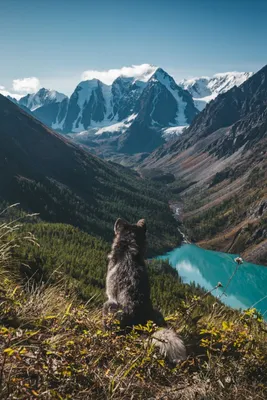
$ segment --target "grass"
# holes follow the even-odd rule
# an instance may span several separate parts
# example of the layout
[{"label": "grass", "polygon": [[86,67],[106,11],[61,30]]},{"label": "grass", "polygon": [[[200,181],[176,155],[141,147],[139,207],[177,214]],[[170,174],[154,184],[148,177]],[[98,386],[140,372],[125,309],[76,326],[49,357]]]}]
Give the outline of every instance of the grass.
[{"label": "grass", "polygon": [[249,309],[242,313],[229,309],[213,298],[212,303],[207,306],[205,293],[198,295],[186,285],[187,297],[179,302],[174,312],[166,317],[169,323],[185,340],[189,356],[187,360],[175,366],[170,364],[157,353],[150,340],[157,327],[150,323],[145,326],[137,326],[129,335],[121,336],[114,332],[106,332],[102,330],[101,310],[91,302],[84,303],[75,296],[63,280],[52,284],[49,280],[44,283],[30,279],[26,282],[20,280],[16,272],[16,263],[13,259],[12,246],[21,246],[24,240],[30,240],[35,245],[35,239],[30,235],[26,235],[15,223],[2,224],[0,230],[0,274],[1,278],[0,295],[0,399],[73,399],[77,400],[92,399],[182,399],[190,400],[201,399],[223,400],[242,399],[266,399],[267,393],[267,332],[266,325],[261,316],[255,309]]}]

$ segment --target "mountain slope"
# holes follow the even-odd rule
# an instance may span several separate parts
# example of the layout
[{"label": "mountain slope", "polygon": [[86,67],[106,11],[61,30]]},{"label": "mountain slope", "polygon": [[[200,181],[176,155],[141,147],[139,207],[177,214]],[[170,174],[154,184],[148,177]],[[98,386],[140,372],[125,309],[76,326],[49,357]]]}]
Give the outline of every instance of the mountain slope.
[{"label": "mountain slope", "polygon": [[[167,199],[159,193],[158,188],[153,188],[149,183],[144,181],[136,174],[116,165],[102,161],[86,152],[58,134],[48,129],[35,119],[29,116],[14,104],[0,95],[0,138],[1,142],[0,155],[0,198],[9,203],[20,202],[24,209],[40,213],[42,219],[54,222],[65,222],[81,228],[94,235],[101,236],[107,240],[111,240],[114,220],[119,216],[123,217],[132,221],[145,216],[149,224],[153,251],[161,251],[165,247],[173,245],[178,240],[176,227],[167,203]],[[160,235],[155,237],[159,231]]]},{"label": "mountain slope", "polygon": [[[225,231],[230,232],[228,240],[220,238],[213,248],[228,251],[242,251],[254,261],[267,263],[267,246],[265,232],[267,225],[264,214],[267,210],[263,206],[262,213],[258,212],[267,197],[266,181],[267,173],[266,151],[267,147],[267,65],[240,86],[220,95],[204,109],[185,132],[177,140],[170,142],[156,151],[144,161],[143,168],[158,168],[166,170],[176,175],[177,180],[175,192],[179,191],[184,203],[184,217],[196,240],[213,237],[215,233],[222,232],[224,238],[228,237]],[[253,240],[243,239],[242,246],[235,236],[241,234],[248,224],[252,224],[250,228]]]},{"label": "mountain slope", "polygon": [[67,110],[69,100],[67,96],[54,90],[50,90],[43,88],[38,91],[39,92],[33,94],[29,94],[21,98],[17,103],[23,110],[28,111],[32,115],[48,126],[57,129],[62,129],[62,124],[65,118]]},{"label": "mountain slope", "polygon": [[226,73],[215,74],[213,77],[203,77],[188,79],[186,79],[180,82],[179,85],[190,92],[194,99],[196,107],[201,111],[205,108],[206,104],[217,97],[220,94],[224,93],[229,90],[235,86],[239,86],[242,84],[254,74],[251,72],[228,72]]},{"label": "mountain slope", "polygon": [[139,102],[142,103],[142,107],[138,106],[142,113],[142,118],[145,119],[148,124],[153,125],[158,125],[162,127],[172,125],[178,125],[180,126],[189,125],[198,113],[194,105],[191,95],[176,84],[173,78],[160,68],[158,68],[149,80],[147,85],[140,98]]},{"label": "mountain slope", "polygon": [[62,130],[65,117],[68,107],[69,100],[66,96],[61,102],[55,102],[41,106],[34,110],[32,113],[38,120],[42,122],[49,127],[53,127],[52,128],[60,131]]},{"label": "mountain slope", "polygon": [[118,77],[113,83],[111,89],[113,98],[112,103],[113,101],[113,115],[118,122],[123,120],[127,118],[133,114],[136,108],[136,104],[142,92],[146,86],[146,82],[141,81],[133,78]]},{"label": "mountain slope", "polygon": [[72,95],[71,94],[69,105],[64,124],[63,129],[66,132],[79,132],[86,129],[93,124],[102,122],[110,106],[110,102],[108,105],[108,99],[104,97],[103,91],[108,91],[108,86],[96,79],[92,79],[94,80],[81,82],[77,87]]}]

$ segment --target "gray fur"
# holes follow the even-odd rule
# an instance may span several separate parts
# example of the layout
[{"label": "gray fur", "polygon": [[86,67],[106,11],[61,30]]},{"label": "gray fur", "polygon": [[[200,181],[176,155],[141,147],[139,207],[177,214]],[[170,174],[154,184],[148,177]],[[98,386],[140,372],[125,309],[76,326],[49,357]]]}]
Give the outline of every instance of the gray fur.
[{"label": "gray fur", "polygon": [[107,313],[119,310],[122,311],[115,316],[120,320],[120,324],[122,328],[141,323],[145,323],[150,317],[152,313],[152,307],[150,299],[150,290],[148,276],[144,258],[146,243],[146,231],[145,220],[140,220],[137,224],[133,225],[119,218],[114,225],[115,238],[113,243],[111,252],[108,257],[109,261],[106,282],[106,292],[108,300],[104,305],[104,317]]},{"label": "gray fur", "polygon": [[162,329],[155,332],[152,337],[152,344],[159,348],[160,353],[170,361],[177,364],[178,361],[185,360],[187,357],[186,349],[184,343],[175,332],[174,330],[168,329]]},{"label": "gray fur", "polygon": [[[153,321],[159,326],[167,326],[161,313],[153,309],[150,297],[150,288],[147,270],[145,262],[146,236],[146,223],[143,219],[132,225],[125,221],[119,218],[115,223],[114,228],[115,236],[111,251],[108,257],[109,260],[106,281],[106,294],[108,298],[107,302],[103,305],[103,314],[104,324],[107,329],[109,317],[113,315],[120,323],[120,327],[124,329],[133,325],[144,324],[149,320]],[[186,358],[186,351],[182,341],[175,332],[168,329],[163,329],[154,334],[153,343],[159,347],[161,353],[167,357],[170,361],[179,360]]]}]

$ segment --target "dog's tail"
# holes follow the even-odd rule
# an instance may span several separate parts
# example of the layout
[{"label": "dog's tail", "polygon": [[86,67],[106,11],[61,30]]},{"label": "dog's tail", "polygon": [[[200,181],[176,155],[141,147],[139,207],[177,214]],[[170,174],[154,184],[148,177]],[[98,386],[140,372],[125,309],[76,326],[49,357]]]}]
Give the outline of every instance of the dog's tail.
[{"label": "dog's tail", "polygon": [[179,361],[185,360],[187,358],[187,354],[186,349],[184,343],[181,338],[177,335],[175,331],[171,329],[164,328],[157,331],[153,334],[152,339],[152,344],[159,348],[160,353],[165,357],[172,363],[176,363]]}]

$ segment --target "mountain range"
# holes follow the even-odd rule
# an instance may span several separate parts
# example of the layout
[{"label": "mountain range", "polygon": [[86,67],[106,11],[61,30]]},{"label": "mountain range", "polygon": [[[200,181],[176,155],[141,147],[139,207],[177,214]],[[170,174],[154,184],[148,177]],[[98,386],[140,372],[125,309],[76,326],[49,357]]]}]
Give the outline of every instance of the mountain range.
[{"label": "mountain range", "polygon": [[110,86],[96,79],[81,82],[76,88],[70,98],[53,90],[41,89],[36,93],[21,98],[17,103],[26,110],[49,127],[63,134],[68,135],[75,141],[88,147],[97,154],[106,155],[113,153],[123,153],[130,154],[150,152],[170,138],[181,133],[185,127],[190,124],[207,102],[235,85],[239,85],[251,75],[251,73],[232,73],[218,74],[211,78],[197,78],[183,81],[178,84],[164,69],[158,68],[150,78],[146,81],[120,76]]}]

